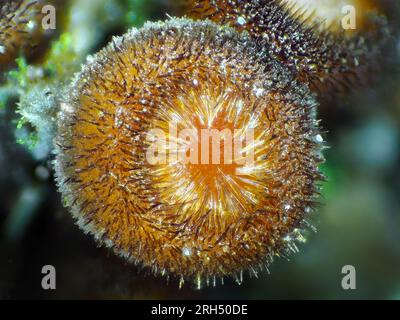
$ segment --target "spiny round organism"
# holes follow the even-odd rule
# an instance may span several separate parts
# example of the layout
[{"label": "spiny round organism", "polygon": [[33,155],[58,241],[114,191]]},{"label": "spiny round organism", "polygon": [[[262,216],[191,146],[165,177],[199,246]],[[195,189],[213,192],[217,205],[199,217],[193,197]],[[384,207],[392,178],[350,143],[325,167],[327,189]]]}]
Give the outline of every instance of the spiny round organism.
[{"label": "spiny round organism", "polygon": [[3,69],[21,53],[28,54],[30,50],[34,47],[37,40],[42,31],[41,25],[43,1],[39,0],[3,0],[0,6],[0,69]]},{"label": "spiny round organism", "polygon": [[[227,24],[241,31],[247,30],[261,47],[267,47],[271,56],[280,61],[294,74],[299,81],[310,84],[313,89],[323,90],[340,87],[347,87],[357,81],[362,73],[367,70],[371,64],[375,63],[388,33],[386,20],[382,17],[375,14],[373,10],[361,15],[364,28],[360,28],[351,33],[337,31],[333,26],[327,27],[323,21],[324,17],[321,1],[313,1],[315,10],[310,12],[306,9],[301,9],[299,4],[284,0],[254,0],[250,1],[236,0],[189,0],[187,12],[191,17],[203,19],[207,18],[219,24]],[[360,10],[369,8],[369,6],[358,6]],[[362,2],[353,0],[349,3],[357,4]],[[318,8],[322,10],[318,16]],[[338,1],[328,0],[329,3]]]},{"label": "spiny round organism", "polygon": [[270,263],[275,256],[284,256],[296,250],[296,241],[300,240],[315,202],[321,177],[317,167],[321,160],[322,141],[315,118],[315,100],[306,87],[296,83],[280,64],[272,60],[261,64],[259,55],[265,57],[248,37],[226,27],[222,28],[210,22],[195,22],[184,19],[173,19],[163,23],[149,23],[141,30],[134,29],[121,37],[116,38],[103,50],[91,57],[72,83],[69,95],[61,106],[59,117],[59,130],[56,140],[57,153],[55,167],[58,185],[66,205],[70,208],[79,226],[98,241],[135,264],[148,267],[156,274],[179,277],[181,285],[185,280],[193,281],[200,287],[224,276],[236,276],[239,282],[244,269],[256,274],[259,267]]}]

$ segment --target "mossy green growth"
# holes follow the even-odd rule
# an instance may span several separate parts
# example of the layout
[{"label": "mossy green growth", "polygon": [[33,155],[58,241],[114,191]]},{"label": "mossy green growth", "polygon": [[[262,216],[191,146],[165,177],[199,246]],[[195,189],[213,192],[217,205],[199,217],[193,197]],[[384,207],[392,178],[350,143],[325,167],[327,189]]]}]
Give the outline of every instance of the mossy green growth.
[{"label": "mossy green growth", "polygon": [[29,65],[24,57],[22,56],[16,59],[17,67],[13,70],[8,72],[8,82],[15,87],[15,86],[23,92],[33,85],[42,82],[43,84],[58,83],[67,79],[78,69],[79,64],[77,56],[72,47],[72,36],[68,33],[64,33],[52,45],[45,62],[42,66],[35,66]]},{"label": "mossy green growth", "polygon": [[16,122],[16,128],[18,129],[22,129],[28,122],[22,115],[21,118],[17,121]]},{"label": "mossy green growth", "polygon": [[27,148],[32,151],[37,145],[39,139],[38,135],[35,131],[31,131],[31,128],[29,128],[29,121],[24,117],[22,116],[18,119],[13,121],[16,125],[16,132],[15,130],[16,140],[17,144],[25,146]]},{"label": "mossy green growth", "polygon": [[71,33],[65,33],[60,36],[59,40],[53,43],[49,52],[48,57],[44,65],[45,72],[49,75],[52,80],[62,81],[69,77],[78,69],[79,65],[79,59],[76,53],[73,48],[73,41]]},{"label": "mossy green growth", "polygon": [[20,57],[16,59],[17,67],[16,69],[8,72],[8,80],[19,87],[24,88],[28,85],[29,81],[28,72],[28,65],[25,58],[21,56],[22,57]]},{"label": "mossy green growth", "polygon": [[[12,93],[15,97],[19,96],[19,102],[16,112],[19,118],[15,121],[16,127],[15,132],[17,143],[25,146],[36,153],[38,147],[41,151],[41,155],[50,152],[52,143],[52,136],[55,131],[55,125],[59,96],[62,88],[79,68],[81,59],[78,58],[72,47],[72,36],[68,33],[64,33],[52,45],[47,55],[46,60],[41,66],[29,65],[23,57],[17,58],[17,69],[10,71],[7,75],[7,86],[13,88]],[[7,100],[4,97],[1,101],[5,104]]]},{"label": "mossy green growth", "polygon": [[32,132],[23,137],[17,138],[16,143],[22,145],[26,147],[31,151],[35,149],[39,140],[39,139],[38,135],[34,132]]}]

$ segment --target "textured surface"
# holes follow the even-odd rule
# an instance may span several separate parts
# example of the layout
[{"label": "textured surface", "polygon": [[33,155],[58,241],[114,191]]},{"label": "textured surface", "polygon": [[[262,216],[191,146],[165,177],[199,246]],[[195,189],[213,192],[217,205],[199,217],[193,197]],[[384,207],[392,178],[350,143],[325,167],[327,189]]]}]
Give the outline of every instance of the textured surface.
[{"label": "textured surface", "polygon": [[313,89],[329,89],[333,87],[347,87],[360,79],[361,74],[366,71],[371,63],[375,63],[387,33],[385,20],[372,15],[369,25],[368,31],[362,29],[349,35],[339,32],[332,32],[321,27],[321,20],[317,15],[310,15],[306,11],[299,11],[291,4],[284,1],[274,0],[254,0],[250,1],[236,0],[194,0],[188,2],[188,13],[191,17],[201,19],[208,18],[220,24],[227,24],[241,31],[246,30],[254,37],[260,46],[268,48],[270,56],[284,63],[287,67],[300,81],[311,84]]},{"label": "textured surface", "polygon": [[44,2],[36,0],[5,0],[1,2],[0,13],[0,70],[4,68],[7,64],[15,59],[22,52],[28,53],[28,49],[30,49],[34,46],[38,36],[41,32],[41,8]]},{"label": "textured surface", "polygon": [[[205,283],[215,283],[217,277],[236,275],[240,283],[243,269],[255,274],[259,268],[269,264],[275,256],[297,251],[295,242],[303,239],[301,233],[314,204],[317,193],[317,183],[321,178],[318,168],[322,140],[315,119],[315,102],[307,88],[296,83],[279,63],[270,61],[246,36],[208,22],[192,22],[184,19],[146,25],[142,30],[132,30],[89,59],[87,64],[71,85],[70,93],[61,109],[55,166],[59,187],[79,226],[98,240],[132,262],[150,268],[155,273],[175,276],[196,282],[199,288]],[[178,126],[185,128],[229,128],[242,129],[247,126],[255,128],[255,143],[251,145],[256,155],[254,164],[249,167],[229,165],[187,165],[180,163],[150,165],[145,158],[148,147],[147,134],[150,129],[166,129],[172,118],[177,120]],[[258,56],[263,56],[266,62],[260,65]],[[245,174],[235,176],[237,169]]]}]

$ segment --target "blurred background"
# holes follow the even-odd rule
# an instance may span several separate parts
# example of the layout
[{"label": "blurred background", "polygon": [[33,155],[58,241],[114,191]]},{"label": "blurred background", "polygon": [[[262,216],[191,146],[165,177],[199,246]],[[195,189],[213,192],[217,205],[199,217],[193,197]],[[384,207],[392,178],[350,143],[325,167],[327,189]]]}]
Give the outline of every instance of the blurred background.
[{"label": "blurred background", "polygon": [[[228,278],[224,284],[198,291],[187,285],[179,291],[177,281],[158,278],[125,262],[106,249],[97,247],[92,238],[78,229],[67,210],[63,208],[52,177],[51,163],[53,156],[49,147],[49,137],[54,129],[40,122],[40,111],[37,119],[28,119],[24,112],[29,101],[38,101],[45,107],[53,92],[60,91],[88,54],[95,52],[108,43],[113,35],[122,35],[129,27],[142,25],[145,21],[164,19],[169,15],[179,15],[181,3],[171,0],[115,0],[65,1],[52,1],[57,9],[57,29],[40,36],[25,58],[11,59],[0,77],[0,299],[95,299],[201,299],[205,298],[262,299],[400,299],[400,39],[399,35],[400,11],[396,4],[392,7],[390,20],[395,34],[390,45],[383,54],[385,62],[368,86],[358,87],[350,94],[342,94],[322,100],[319,112],[325,139],[330,147],[325,153],[327,160],[322,168],[328,179],[323,185],[323,194],[320,200],[321,205],[313,220],[317,232],[310,231],[305,244],[300,245],[300,253],[291,256],[290,260],[278,259],[257,279],[247,277],[241,287]],[[42,266],[54,265],[57,271],[57,290],[44,291],[41,287]],[[343,290],[341,269],[345,265],[353,265],[357,272],[357,290]]]}]

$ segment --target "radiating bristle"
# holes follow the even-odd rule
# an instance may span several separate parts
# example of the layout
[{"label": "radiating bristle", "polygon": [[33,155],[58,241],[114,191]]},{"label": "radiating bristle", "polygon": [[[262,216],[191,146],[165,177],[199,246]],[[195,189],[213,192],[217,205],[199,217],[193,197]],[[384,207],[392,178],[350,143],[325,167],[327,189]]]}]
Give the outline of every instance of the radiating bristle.
[{"label": "radiating bristle", "polygon": [[[222,28],[210,22],[195,22],[184,19],[175,19],[162,23],[149,23],[141,30],[134,29],[118,38],[88,61],[71,85],[70,93],[61,107],[55,166],[58,185],[68,206],[82,229],[95,236],[96,240],[133,262],[148,267],[156,273],[176,276],[181,286],[186,279],[200,287],[211,282],[214,286],[217,278],[239,274],[238,281],[242,282],[243,270],[250,270],[255,277],[259,265],[267,264],[277,255],[286,255],[293,251],[304,221],[317,196],[317,183],[323,178],[318,170],[322,145],[315,116],[315,101],[306,86],[299,85],[281,65],[272,59],[267,59],[267,52],[261,52],[249,37],[226,27]],[[183,141],[170,132],[171,123],[180,132],[186,129],[233,130],[237,138],[243,137],[249,128],[253,130],[254,138],[245,148],[254,152],[254,161],[243,163],[186,163],[176,160],[151,164],[147,156],[150,147],[149,132],[166,132],[164,139],[182,145]],[[171,144],[161,144],[158,155],[171,153]]]}]

